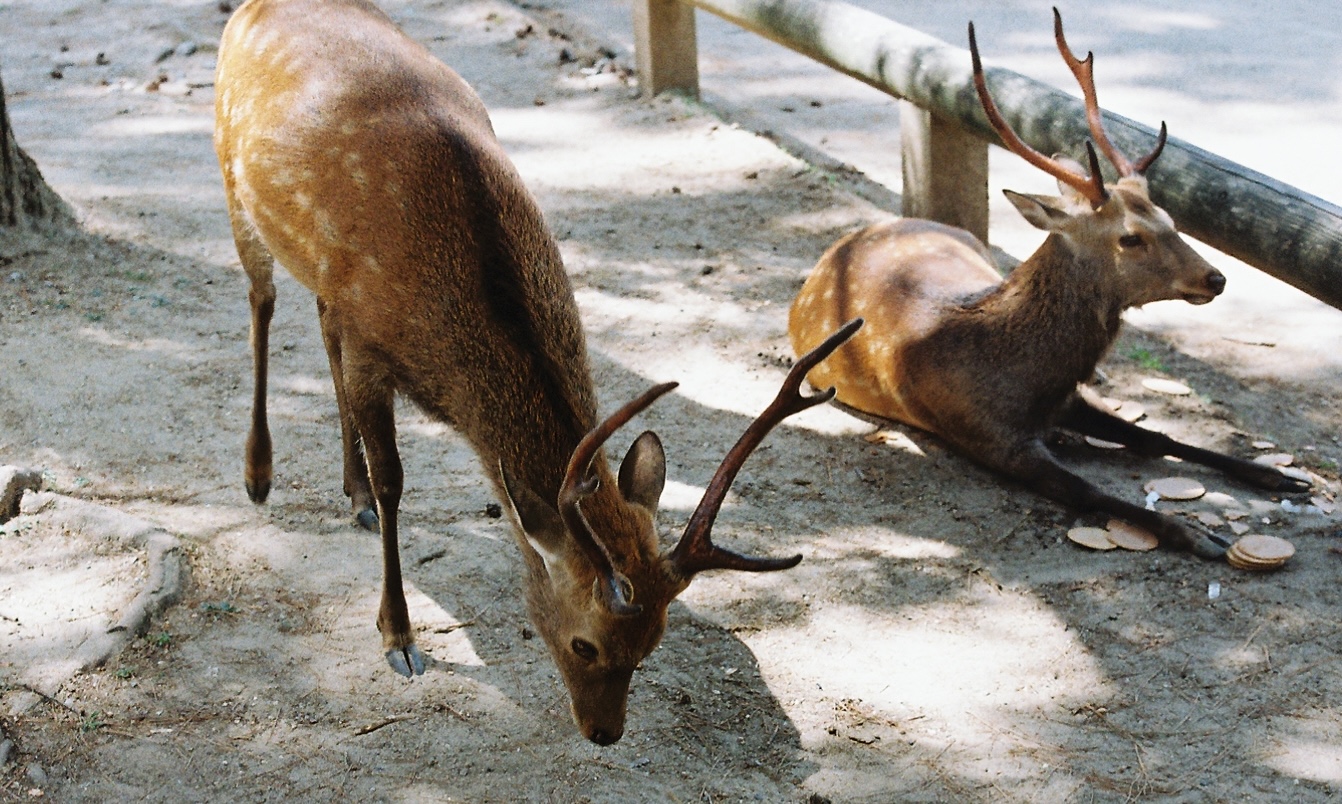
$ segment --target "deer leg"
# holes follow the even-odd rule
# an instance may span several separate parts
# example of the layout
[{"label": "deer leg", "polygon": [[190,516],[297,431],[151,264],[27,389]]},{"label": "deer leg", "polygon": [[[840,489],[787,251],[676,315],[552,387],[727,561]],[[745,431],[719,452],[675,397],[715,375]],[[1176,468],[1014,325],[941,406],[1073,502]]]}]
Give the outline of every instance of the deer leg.
[{"label": "deer leg", "polygon": [[1308,491],[1311,486],[1309,482],[1288,476],[1274,467],[1179,442],[1166,435],[1149,430],[1123,420],[1099,408],[1078,395],[1072,398],[1062,417],[1061,425],[1086,435],[1125,445],[1143,456],[1154,457],[1169,455],[1218,470],[1229,476],[1258,487],[1273,491],[1298,493]]},{"label": "deer leg", "polygon": [[341,359],[346,400],[353,427],[363,442],[372,494],[375,500],[383,551],[383,586],[377,622],[388,664],[401,675],[411,677],[424,671],[424,657],[415,645],[404,592],[399,554],[397,515],[403,487],[403,471],[397,448],[394,417],[394,384],[384,368],[369,356],[352,353],[346,348]]},{"label": "deer leg", "polygon": [[244,480],[249,498],[257,504],[266,501],[273,479],[272,444],[266,415],[266,401],[268,362],[268,337],[276,295],[273,279],[273,257],[236,203],[230,197],[230,215],[236,247],[245,272],[250,280],[249,299],[251,314],[250,342],[253,354],[254,386],[252,421],[245,448]]},{"label": "deer leg", "polygon": [[333,321],[323,301],[318,298],[317,305],[322,334],[330,365],[340,422],[343,458],[343,489],[346,496],[350,499],[357,523],[368,530],[378,531],[378,518],[369,479],[369,470],[358,433],[353,422],[347,397],[342,366],[341,345],[338,327]]},{"label": "deer leg", "polygon": [[1218,537],[1194,526],[1107,494],[1062,466],[1039,438],[1022,445],[1000,469],[1043,496],[1079,510],[1103,512],[1146,529],[1158,537],[1162,546],[1170,549],[1190,551],[1203,558],[1216,559],[1223,557],[1228,544]]}]

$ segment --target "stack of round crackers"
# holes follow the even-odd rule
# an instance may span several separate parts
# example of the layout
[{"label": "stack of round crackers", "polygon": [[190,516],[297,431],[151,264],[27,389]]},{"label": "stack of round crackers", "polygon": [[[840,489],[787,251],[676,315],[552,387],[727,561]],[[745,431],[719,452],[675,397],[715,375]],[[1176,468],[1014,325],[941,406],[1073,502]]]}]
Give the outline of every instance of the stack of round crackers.
[{"label": "stack of round crackers", "polygon": [[1296,548],[1288,541],[1278,537],[1263,535],[1247,535],[1230,547],[1226,554],[1227,561],[1231,566],[1248,571],[1268,571],[1281,567],[1294,553]]}]

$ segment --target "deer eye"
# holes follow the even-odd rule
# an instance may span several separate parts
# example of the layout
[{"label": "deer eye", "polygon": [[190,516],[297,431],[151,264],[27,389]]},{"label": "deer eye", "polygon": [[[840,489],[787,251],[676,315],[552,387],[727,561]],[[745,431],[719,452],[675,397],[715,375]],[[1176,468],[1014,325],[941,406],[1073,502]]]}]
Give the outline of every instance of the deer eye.
[{"label": "deer eye", "polygon": [[580,638],[574,638],[571,642],[570,646],[573,652],[585,661],[591,662],[597,658],[598,652],[597,648],[591,643]]},{"label": "deer eye", "polygon": [[1121,236],[1118,240],[1119,245],[1123,248],[1135,248],[1141,246],[1144,242],[1142,237],[1137,234],[1126,234]]}]

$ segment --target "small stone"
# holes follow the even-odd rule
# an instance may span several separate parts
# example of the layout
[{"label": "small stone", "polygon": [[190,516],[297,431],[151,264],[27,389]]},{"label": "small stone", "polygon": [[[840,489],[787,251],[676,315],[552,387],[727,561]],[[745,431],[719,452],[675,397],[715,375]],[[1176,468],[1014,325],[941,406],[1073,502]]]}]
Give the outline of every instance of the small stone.
[{"label": "small stone", "polygon": [[14,742],[9,739],[0,740],[0,769],[11,763],[14,759],[16,754]]},{"label": "small stone", "polygon": [[45,786],[48,782],[48,776],[45,770],[38,763],[30,763],[27,767],[25,773],[26,777],[31,783],[40,787]]}]

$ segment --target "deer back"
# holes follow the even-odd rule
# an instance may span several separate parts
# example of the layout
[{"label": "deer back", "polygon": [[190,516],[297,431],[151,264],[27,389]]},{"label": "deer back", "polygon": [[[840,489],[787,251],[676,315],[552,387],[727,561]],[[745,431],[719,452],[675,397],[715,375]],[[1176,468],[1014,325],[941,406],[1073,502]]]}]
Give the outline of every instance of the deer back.
[{"label": "deer back", "polygon": [[[552,465],[568,460],[561,444],[574,444],[595,421],[595,405],[580,320],[558,251],[538,209],[493,135],[485,107],[463,79],[398,30],[375,6],[357,0],[317,3],[295,0],[246,4],[233,16],[221,50],[217,140],[227,188],[278,261],[314,293],[342,324],[386,358],[400,389],[419,404],[457,426],[488,459],[497,448],[513,463],[554,441]],[[546,404],[516,405],[520,389],[543,396]],[[546,484],[556,490],[562,470]],[[565,409],[557,417],[547,407]]]}]

